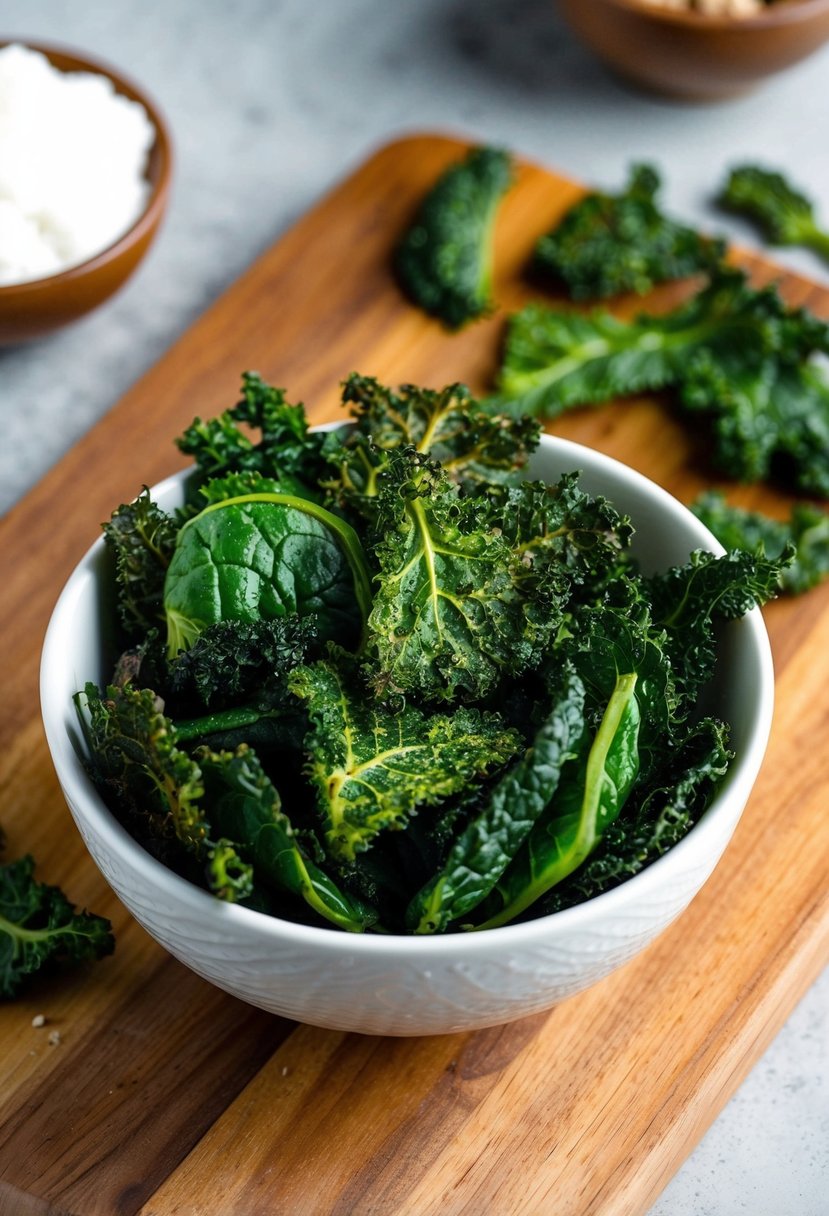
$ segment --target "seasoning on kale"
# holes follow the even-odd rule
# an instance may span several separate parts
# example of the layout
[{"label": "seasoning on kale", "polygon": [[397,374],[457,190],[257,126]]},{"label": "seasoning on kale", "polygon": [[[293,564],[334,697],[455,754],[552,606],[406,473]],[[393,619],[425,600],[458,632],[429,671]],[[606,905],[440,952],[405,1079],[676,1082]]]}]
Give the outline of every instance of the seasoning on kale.
[{"label": "seasoning on kale", "polygon": [[626,189],[618,195],[592,191],[570,208],[552,231],[541,237],[536,246],[534,264],[542,272],[565,285],[574,300],[600,299],[631,291],[645,295],[655,284],[712,270],[724,257],[724,241],[704,237],[691,228],[674,222],[661,212],[656,198],[660,185],[659,175],[651,165],[641,164],[633,166]]},{"label": "seasoning on kale", "polygon": [[405,293],[426,312],[439,318],[451,329],[458,328],[492,309],[492,271],[494,226],[501,199],[513,180],[510,156],[499,148],[479,147],[472,150],[464,160],[446,170],[423,200],[411,226],[400,241],[395,257],[397,273]]}]

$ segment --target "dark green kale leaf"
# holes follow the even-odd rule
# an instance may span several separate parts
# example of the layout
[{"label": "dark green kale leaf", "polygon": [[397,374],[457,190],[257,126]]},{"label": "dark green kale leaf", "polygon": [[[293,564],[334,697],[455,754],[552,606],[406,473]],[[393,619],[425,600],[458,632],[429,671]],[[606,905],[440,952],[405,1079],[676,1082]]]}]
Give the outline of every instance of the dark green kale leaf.
[{"label": "dark green kale leaf", "polygon": [[595,897],[638,873],[680,841],[698,820],[719,788],[733,755],[727,748],[728,729],[725,724],[711,719],[704,719],[689,728],[685,737],[677,740],[661,769],[646,786],[637,786],[620,816],[608,826],[598,847],[583,865],[541,899],[533,914],[537,916],[553,913]]},{"label": "dark green kale leaf", "polygon": [[755,222],[766,239],[775,245],[800,245],[812,248],[825,258],[829,258],[829,233],[817,223],[812,202],[777,172],[750,165],[733,168],[717,202],[727,210],[744,215]]},{"label": "dark green kale leaf", "polygon": [[139,639],[148,629],[164,621],[163,590],[166,573],[175,546],[178,529],[177,523],[152,501],[149,490],[145,487],[140,496],[130,504],[122,504],[103,527],[105,542],[115,555],[117,604],[120,621],[129,639]]},{"label": "dark green kale leaf", "polygon": [[357,853],[367,849],[383,829],[400,829],[419,808],[434,807],[508,761],[521,746],[520,735],[505,726],[500,716],[468,708],[457,709],[452,715],[427,714],[408,704],[391,713],[388,707],[373,701],[352,673],[328,660],[311,666],[298,668],[288,680],[291,691],[306,702],[311,726],[304,742],[308,757],[307,774],[315,790],[328,852],[340,861],[353,861]]},{"label": "dark green kale leaf", "polygon": [[787,550],[777,560],[737,550],[721,556],[699,550],[692,553],[688,563],[648,578],[645,582],[652,601],[654,626],[666,632],[666,650],[671,660],[678,697],[677,718],[693,710],[700,690],[712,675],[716,657],[716,640],[713,628],[714,622],[733,620],[776,597],[779,592],[780,576],[793,555]]},{"label": "dark green kale leaf", "polygon": [[586,706],[590,721],[594,722],[603,714],[620,673],[636,673],[635,693],[640,713],[638,747],[640,776],[645,780],[660,762],[665,746],[670,744],[678,702],[671,662],[666,650],[666,636],[663,630],[653,625],[644,586],[632,582],[633,593],[617,606],[586,607],[576,612],[568,634],[551,655],[548,665],[555,676],[563,655],[574,667],[586,688]]},{"label": "dark green kale leaf", "polygon": [[[767,478],[776,473],[803,492],[829,498],[829,384],[818,366],[785,362],[773,354],[755,362],[745,361],[737,354],[724,351],[714,357],[707,351],[700,353],[687,370],[681,388],[681,403],[689,412],[705,414],[711,421],[714,461],[724,472],[746,483]],[[825,349],[825,341],[817,349]]]},{"label": "dark green kale leaf", "polygon": [[343,403],[351,405],[355,424],[350,430],[333,432],[325,451],[334,471],[324,484],[339,504],[353,507],[372,520],[376,504],[379,474],[387,465],[387,451],[408,446],[440,463],[451,480],[468,492],[493,485],[518,483],[524,466],[538,443],[540,428],[535,419],[495,415],[480,405],[465,386],[456,383],[437,391],[404,384],[396,393],[373,378],[352,374],[343,384]]},{"label": "dark green kale leaf", "polygon": [[570,667],[563,672],[560,682],[560,694],[535,736],[531,748],[504,775],[490,792],[481,810],[457,836],[443,865],[412,900],[406,914],[407,927],[416,934],[442,932],[450,922],[466,915],[487,897],[501,877],[554,795],[566,762],[576,758],[585,733],[584,686]]},{"label": "dark green kale leaf", "polygon": [[579,473],[562,474],[556,486],[541,482],[525,482],[521,486],[495,489],[489,496],[491,526],[500,530],[501,537],[510,547],[520,584],[526,595],[546,576],[550,568],[566,572],[570,585],[580,587],[580,597],[586,599],[622,576],[630,561],[628,549],[633,530],[629,518],[622,515],[603,497],[594,498],[579,488]]},{"label": "dark green kale leaf", "polygon": [[306,661],[317,642],[317,630],[314,618],[292,616],[251,622],[225,621],[208,626],[197,638],[189,650],[180,652],[169,664],[168,678],[170,691],[177,696],[195,696],[200,704],[209,709],[219,701],[224,708],[253,697],[259,698],[274,685],[276,693],[284,689],[286,676],[293,668]]},{"label": "dark green kale leaf", "polygon": [[438,180],[424,199],[412,224],[401,240],[395,255],[396,268],[403,289],[412,301],[454,329],[490,310],[493,305],[491,296],[493,231],[500,202],[512,180],[510,156],[504,150],[478,146],[463,161],[450,167]]},{"label": "dark green kale leaf", "polygon": [[302,898],[311,909],[326,921],[352,932],[362,932],[377,921],[377,913],[362,901],[346,894],[302,849],[289,819],[282,808],[279,794],[253,751],[244,744],[232,753],[201,749],[195,754],[203,776],[206,800],[215,829],[234,842],[233,850],[252,862],[257,880]]},{"label": "dark green kale leaf", "polygon": [[314,616],[321,635],[345,644],[359,637],[371,603],[370,578],[360,539],[348,523],[314,502],[288,494],[254,493],[212,503],[181,528],[164,583],[164,607],[167,620],[168,653],[171,658],[190,647],[205,628],[224,620],[252,622],[289,615]]},{"label": "dark green kale leaf", "polygon": [[252,890],[252,868],[236,854],[231,841],[215,837],[204,810],[204,783],[199,764],[180,748],[174,726],[164,714],[162,703],[152,690],[110,686],[104,695],[91,682],[74,698],[88,746],[90,772],[104,799],[154,854],[167,862],[175,861],[182,849],[200,865],[210,891],[229,902],[246,897]]},{"label": "dark green kale leaf", "polygon": [[715,360],[726,353],[747,368],[758,366],[766,355],[780,350],[783,339],[800,354],[808,341],[814,349],[824,349],[829,341],[829,329],[806,312],[788,313],[774,288],[750,289],[743,273],[723,268],[702,291],[672,311],[656,317],[644,313],[632,322],[623,322],[605,311],[588,315],[530,304],[511,318],[495,397],[487,403],[492,410],[529,413],[552,419],[570,407],[603,402],[611,398],[680,384],[699,351],[708,351]]},{"label": "dark green kale leaf", "polygon": [[532,826],[526,839],[480,909],[476,930],[508,924],[574,871],[588,858],[621,812],[640,770],[638,741],[641,713],[636,691],[636,672],[619,672],[595,730],[584,730],[576,755],[566,761],[555,794]]},{"label": "dark green kale leaf", "polygon": [[110,921],[96,915],[76,911],[59,887],[38,882],[34,877],[34,859],[27,855],[16,861],[0,865],[0,998],[14,998],[35,973],[48,971],[55,967],[70,967],[111,954],[114,948]]},{"label": "dark green kale leaf", "polygon": [[660,185],[659,175],[651,165],[633,165],[626,190],[617,195],[594,191],[576,203],[553,230],[539,240],[535,252],[535,266],[565,284],[573,300],[605,298],[629,291],[646,294],[655,284],[710,270],[720,262],[726,249],[723,240],[705,238],[691,228],[672,221],[661,212],[656,198]]},{"label": "dark green kale leaf", "polygon": [[536,665],[554,635],[561,618],[561,604],[569,588],[565,574],[552,563],[528,561],[504,539],[502,525],[493,521],[491,504],[485,498],[461,496],[439,468],[414,451],[391,452],[380,491],[380,539],[374,550],[379,569],[368,627],[367,651],[379,690],[412,692],[429,701],[476,700],[486,695],[505,674],[518,675]]},{"label": "dark green kale leaf", "polygon": [[728,505],[724,495],[711,490],[691,504],[691,509],[726,549],[739,549],[773,558],[780,558],[787,549],[793,549],[794,556],[791,564],[782,569],[780,576],[781,591],[791,594],[799,594],[816,586],[829,575],[829,512],[802,502],[794,506],[788,520],[778,520],[759,512]]},{"label": "dark green kale leaf", "polygon": [[[233,473],[255,473],[277,480],[282,491],[303,496],[312,490],[324,468],[320,453],[324,439],[324,433],[309,431],[303,405],[287,403],[284,390],[267,385],[256,372],[243,373],[242,398],[236,405],[215,418],[206,422],[197,417],[177,441],[179,448],[192,457],[204,480]],[[259,443],[255,443],[245,427],[260,431]]]}]

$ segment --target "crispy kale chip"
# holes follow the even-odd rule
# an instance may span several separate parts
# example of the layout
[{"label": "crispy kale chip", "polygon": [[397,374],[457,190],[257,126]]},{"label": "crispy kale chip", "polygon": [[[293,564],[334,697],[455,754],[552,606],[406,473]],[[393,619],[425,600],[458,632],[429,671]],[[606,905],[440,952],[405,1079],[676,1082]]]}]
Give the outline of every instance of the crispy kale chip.
[{"label": "crispy kale chip", "polygon": [[711,491],[701,495],[690,508],[728,550],[740,549],[772,558],[779,558],[788,550],[794,550],[793,560],[780,572],[780,586],[784,593],[797,594],[810,590],[829,576],[829,512],[805,503],[795,504],[787,521],[771,518],[763,513],[729,505],[722,493]]},{"label": "crispy kale chip", "polygon": [[521,472],[539,441],[540,427],[535,419],[494,414],[480,405],[465,386],[455,383],[437,391],[404,384],[396,393],[372,378],[353,374],[343,384],[342,402],[351,406],[355,422],[352,430],[332,432],[325,449],[333,471],[325,485],[337,505],[353,508],[371,520],[376,512],[379,474],[388,464],[387,452],[408,446],[440,463],[448,478],[468,492],[495,485],[519,483]]},{"label": "crispy kale chip", "polygon": [[[177,441],[179,448],[193,457],[203,480],[235,473],[252,473],[276,480],[283,491],[303,496],[311,492],[322,469],[320,452],[324,437],[322,433],[309,431],[303,405],[287,403],[284,390],[268,385],[256,372],[245,372],[243,378],[241,401],[215,418],[206,422],[197,417]],[[249,432],[250,427],[260,432],[259,441],[255,443]]]},{"label": "crispy kale chip", "polygon": [[466,707],[451,714],[429,714],[405,704],[392,713],[387,706],[374,702],[353,674],[329,661],[298,669],[290,679],[290,689],[306,702],[312,725],[304,743],[308,754],[308,775],[315,790],[329,852],[340,861],[353,861],[357,853],[369,848],[377,834],[386,828],[401,829],[418,809],[435,806],[509,760],[522,746],[518,733],[507,728],[499,716]]},{"label": "crispy kale chip", "polygon": [[774,288],[751,289],[741,271],[721,270],[707,287],[672,312],[659,316],[642,315],[629,324],[603,311],[589,316],[530,304],[511,319],[496,396],[486,404],[495,411],[528,412],[552,419],[567,409],[644,391],[675,388],[682,408],[710,416],[714,463],[747,481],[777,473],[807,492],[829,496],[829,387],[818,366],[808,361],[813,354],[829,352],[829,326],[804,309],[787,309]]},{"label": "crispy kale chip", "polygon": [[409,450],[391,453],[381,489],[381,538],[374,549],[379,571],[368,627],[368,651],[379,690],[413,693],[428,701],[476,700],[491,691],[505,674],[518,675],[535,665],[557,629],[568,584],[561,571],[551,563],[534,563],[505,541],[488,499],[462,497],[436,464]]},{"label": "crispy kale chip", "polygon": [[788,362],[796,362],[810,351],[829,348],[829,327],[803,310],[787,310],[774,288],[751,289],[743,272],[722,269],[708,286],[671,312],[657,316],[643,314],[632,322],[623,322],[606,311],[588,315],[531,304],[511,318],[496,397],[489,402],[490,408],[507,408],[551,418],[574,406],[599,403],[614,397],[680,384],[698,353],[705,350],[715,361],[727,353],[747,367],[758,366],[766,355],[778,354]]},{"label": "crispy kale chip", "polygon": [[428,313],[441,319],[449,328],[456,329],[491,309],[492,251],[494,225],[501,199],[513,179],[509,155],[498,148],[480,147],[472,150],[462,162],[451,167],[441,176],[422,202],[412,224],[399,243],[395,257],[398,276],[406,295]]},{"label": "crispy kale chip", "polygon": [[252,622],[226,621],[211,625],[200,634],[189,650],[180,652],[169,664],[168,680],[171,692],[180,697],[193,697],[206,709],[221,701],[223,708],[254,697],[261,700],[264,694],[270,699],[284,691],[286,675],[306,659],[317,642],[317,629],[313,617],[289,616]]},{"label": "crispy kale chip", "polygon": [[829,499],[829,384],[817,365],[784,362],[776,353],[751,363],[725,350],[714,357],[704,350],[691,364],[680,388],[680,402],[687,411],[706,415],[710,421],[715,465],[740,481],[751,482],[776,476],[805,493]]},{"label": "crispy kale chip", "polygon": [[87,742],[93,779],[114,808],[120,813],[144,845],[163,860],[176,859],[178,844],[198,862],[210,890],[221,898],[232,902],[250,894],[252,887],[252,868],[238,856],[230,841],[215,837],[204,812],[204,784],[200,765],[179,747],[175,728],[165,714],[156,694],[152,690],[110,686],[104,696],[95,685],[88,682],[83,693],[76,694],[75,701]]},{"label": "crispy kale chip", "polygon": [[381,483],[381,537],[374,552],[380,568],[368,630],[368,648],[378,688],[413,693],[427,700],[479,699],[494,690],[504,676],[518,676],[538,665],[562,622],[564,605],[574,585],[590,582],[598,589],[604,576],[618,567],[631,527],[604,499],[591,499],[577,488],[575,476],[563,476],[558,486],[530,482],[489,496],[463,497],[438,468],[411,451],[393,454]]},{"label": "crispy kale chip", "polygon": [[149,490],[145,487],[140,496],[130,504],[122,504],[103,527],[106,544],[115,555],[117,605],[121,624],[129,639],[139,639],[147,630],[163,621],[163,589],[166,572],[175,546],[178,524],[152,501]]},{"label": "crispy kale chip", "polygon": [[686,564],[653,576],[646,581],[653,606],[654,625],[666,632],[666,651],[670,657],[678,699],[677,717],[690,714],[694,708],[700,690],[713,673],[716,656],[716,641],[713,622],[734,620],[775,598],[779,592],[781,573],[793,555],[787,550],[777,559],[735,550],[721,556],[697,549]]},{"label": "crispy kale chip", "polygon": [[416,895],[407,909],[406,918],[409,929],[420,934],[442,932],[450,922],[466,915],[488,896],[526,839],[534,824],[549,804],[558,787],[565,762],[576,758],[585,732],[585,688],[571,667],[563,672],[560,693],[525,754],[509,769],[489,793],[479,811],[455,838],[442,866]]},{"label": "crispy kale chip", "polygon": [[721,206],[727,210],[744,215],[754,221],[768,242],[777,245],[802,245],[810,248],[829,259],[829,232],[822,228],[816,219],[812,202],[788,182],[782,174],[752,165],[743,165],[732,170],[718,200]]},{"label": "crispy kale chip", "polygon": [[657,204],[660,177],[651,165],[641,164],[633,166],[626,189],[617,195],[593,191],[574,205],[551,232],[540,238],[535,251],[535,267],[565,285],[572,299],[600,299],[631,291],[645,295],[655,284],[710,270],[721,261],[725,248],[724,241],[703,237],[693,229],[666,218]]},{"label": "crispy kale chip", "polygon": [[75,910],[60,888],[39,882],[34,877],[34,859],[27,855],[16,861],[0,865],[0,998],[13,998],[35,973],[72,966],[110,954],[115,949],[110,922],[102,917]]},{"label": "crispy kale chip", "polygon": [[632,794],[622,814],[608,826],[598,847],[582,866],[542,897],[533,915],[546,915],[582,902],[613,888],[651,864],[682,839],[698,820],[716,792],[733,757],[727,746],[728,732],[724,724],[712,719],[704,719],[689,728],[684,738],[678,739],[672,752],[651,783]]},{"label": "crispy kale chip", "polygon": [[213,752],[202,748],[195,754],[201,769],[212,820],[223,837],[233,839],[233,850],[251,860],[257,881],[300,898],[321,919],[348,931],[361,932],[377,921],[377,913],[363,901],[350,896],[307,855],[282,807],[279,794],[253,751],[243,743],[235,752]]}]

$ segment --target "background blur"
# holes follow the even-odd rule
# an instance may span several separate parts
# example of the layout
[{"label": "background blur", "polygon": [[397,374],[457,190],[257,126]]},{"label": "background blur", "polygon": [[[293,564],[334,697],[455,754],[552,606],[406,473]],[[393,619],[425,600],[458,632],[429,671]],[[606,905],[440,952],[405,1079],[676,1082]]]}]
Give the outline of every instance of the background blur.
[{"label": "background blur", "polygon": [[[745,98],[721,104],[689,105],[636,93],[616,81],[564,28],[551,0],[208,0],[144,0],[140,5],[98,0],[5,0],[0,11],[0,35],[68,44],[111,61],[150,89],[171,123],[177,158],[172,206],[157,243],[127,288],[100,311],[64,332],[18,349],[0,351],[0,397],[5,429],[0,458],[0,511],[9,507],[83,434],[233,280],[330,186],[356,166],[378,144],[408,130],[443,130],[502,145],[588,182],[616,188],[635,159],[652,159],[664,173],[666,210],[692,222],[756,245],[751,230],[716,213],[709,202],[730,163],[752,159],[783,170],[817,200],[824,219],[829,221],[829,159],[825,152],[829,115],[829,48]],[[824,976],[657,1204],[652,1216],[822,1216],[829,1181],[829,977]],[[778,260],[828,284],[829,270],[808,253],[779,251]]]}]

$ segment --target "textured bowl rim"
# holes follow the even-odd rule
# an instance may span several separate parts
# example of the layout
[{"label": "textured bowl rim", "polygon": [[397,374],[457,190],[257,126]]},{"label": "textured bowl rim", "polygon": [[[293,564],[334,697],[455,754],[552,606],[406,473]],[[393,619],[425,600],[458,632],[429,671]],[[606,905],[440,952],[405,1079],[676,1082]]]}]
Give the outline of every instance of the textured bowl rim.
[{"label": "textured bowl rim", "polygon": [[144,236],[159,220],[165,208],[171,180],[173,163],[172,140],[169,125],[154,98],[131,77],[104,61],[72,47],[4,35],[0,40],[0,50],[10,45],[18,45],[43,54],[48,58],[54,55],[73,61],[73,67],[58,70],[67,72],[84,71],[104,76],[111,80],[118,94],[126,96],[132,93],[144,108],[155,132],[155,138],[147,157],[157,154],[160,166],[143,211],[128,229],[115,240],[92,256],[61,271],[34,279],[0,285],[0,300],[36,294],[57,285],[69,284],[115,259]]},{"label": "textured bowl rim", "polygon": [[[105,545],[101,537],[90,546],[66,582],[49,621],[42,651],[40,673],[41,711],[49,749],[60,783],[84,818],[150,889],[160,884],[202,918],[215,918],[215,923],[241,930],[246,926],[279,942],[337,954],[347,945],[349,952],[423,963],[432,959],[469,961],[499,947],[512,950],[588,928],[597,920],[606,923],[632,901],[640,900],[661,885],[666,872],[692,850],[705,854],[705,842],[719,837],[721,817],[737,821],[760,768],[770,733],[774,695],[774,673],[769,639],[760,610],[755,608],[731,626],[743,630],[753,650],[759,693],[750,718],[747,747],[734,760],[715,799],[685,837],[654,862],[613,889],[567,909],[534,919],[481,932],[414,936],[345,933],[340,929],[305,925],[218,900],[154,859],[118,822],[81,768],[65,726],[66,707],[50,691],[50,672],[62,653],[57,625],[68,612]],[[709,530],[676,498],[647,477],[619,461],[572,441],[544,434],[539,449],[556,449],[574,469],[587,466],[590,473],[626,479],[634,490],[646,493],[662,513],[682,515],[697,547],[720,554],[725,551]],[[181,484],[190,469],[169,476],[150,489],[155,496]],[[712,847],[715,865],[722,850]]]},{"label": "textured bowl rim", "polygon": [[639,0],[601,0],[605,5],[649,18],[655,22],[670,26],[714,31],[759,30],[794,24],[799,24],[823,12],[829,12],[829,0],[788,0],[784,3],[776,3],[755,14],[741,17],[733,17],[665,8]]}]

